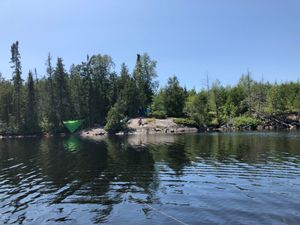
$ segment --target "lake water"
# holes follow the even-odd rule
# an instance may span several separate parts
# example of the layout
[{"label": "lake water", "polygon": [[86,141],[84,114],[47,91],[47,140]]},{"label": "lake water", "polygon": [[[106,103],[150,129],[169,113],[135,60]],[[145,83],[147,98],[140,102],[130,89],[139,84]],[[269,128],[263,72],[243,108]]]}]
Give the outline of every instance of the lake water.
[{"label": "lake water", "polygon": [[243,133],[167,135],[152,135],[140,137],[133,136],[118,138],[108,138],[101,142],[84,141],[74,137],[9,140],[0,140],[0,224],[99,224],[218,224],[300,224],[300,133],[271,133],[247,132]]}]

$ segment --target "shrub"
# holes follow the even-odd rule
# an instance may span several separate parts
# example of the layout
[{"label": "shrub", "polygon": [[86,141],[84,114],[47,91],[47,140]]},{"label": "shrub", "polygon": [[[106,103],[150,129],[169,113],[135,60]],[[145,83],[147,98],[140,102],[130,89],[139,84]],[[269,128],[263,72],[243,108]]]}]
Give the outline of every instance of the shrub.
[{"label": "shrub", "polygon": [[167,118],[167,116],[166,112],[162,111],[153,111],[151,114],[152,117],[159,119],[163,119]]},{"label": "shrub", "polygon": [[262,123],[262,121],[258,119],[252,117],[246,116],[242,116],[238,117],[235,117],[233,120],[233,125],[236,127],[243,127],[248,126],[252,128],[255,128]]},{"label": "shrub", "polygon": [[210,126],[216,127],[219,126],[219,122],[218,122],[217,118],[212,118],[209,123],[209,127]]},{"label": "shrub", "polygon": [[104,128],[105,128],[106,131],[111,134],[114,134],[126,128],[126,120],[124,115],[123,112],[124,111],[122,107],[119,103],[117,103],[112,107],[111,107],[106,118],[107,122]]},{"label": "shrub", "polygon": [[178,124],[186,126],[194,127],[198,127],[198,125],[196,121],[190,118],[175,118],[173,121],[177,124]]}]

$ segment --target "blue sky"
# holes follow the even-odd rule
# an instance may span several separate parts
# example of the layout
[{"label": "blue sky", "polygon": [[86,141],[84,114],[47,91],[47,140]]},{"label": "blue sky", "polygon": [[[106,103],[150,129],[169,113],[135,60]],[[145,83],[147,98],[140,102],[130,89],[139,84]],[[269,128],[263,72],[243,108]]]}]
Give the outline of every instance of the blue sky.
[{"label": "blue sky", "polygon": [[136,58],[136,53],[146,52],[154,59],[158,61],[158,80],[164,85],[170,75],[177,75],[182,84],[190,88],[194,87],[198,89],[204,87],[207,73],[210,80],[219,79],[222,84],[236,84],[241,74],[249,70],[254,78],[259,80],[263,76],[265,80],[282,82],[300,79],[300,4],[299,0],[192,0],[77,0],[0,0],[0,70],[5,77],[11,77],[11,71],[9,63],[10,55],[10,46],[14,41],[19,40],[23,71],[23,79],[27,76],[28,70],[36,67],[39,75],[43,75],[45,71],[45,61],[49,51],[54,59],[58,56],[62,56],[67,69],[73,63],[79,63],[85,59],[87,54],[109,54],[113,58],[117,70],[124,61],[132,71]]}]

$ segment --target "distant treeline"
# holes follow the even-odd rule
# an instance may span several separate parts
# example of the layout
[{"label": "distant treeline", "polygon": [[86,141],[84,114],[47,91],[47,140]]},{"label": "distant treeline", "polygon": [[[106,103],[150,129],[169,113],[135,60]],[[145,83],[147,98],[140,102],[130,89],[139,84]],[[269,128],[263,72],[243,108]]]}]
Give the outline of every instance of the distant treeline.
[{"label": "distant treeline", "polygon": [[159,85],[157,81],[156,62],[146,54],[138,55],[134,70],[130,73],[127,67],[123,62],[120,73],[114,71],[114,64],[111,57],[107,55],[100,55],[87,56],[86,61],[76,65],[72,65],[68,72],[65,68],[62,58],[57,58],[55,66],[49,53],[46,62],[45,75],[41,78],[37,78],[36,71],[29,71],[25,82],[22,77],[21,57],[19,51],[19,43],[15,42],[11,47],[11,57],[12,79],[7,80],[0,75],[0,134],[26,134],[44,132],[61,132],[63,128],[62,120],[85,119],[85,126],[105,125],[108,130],[115,131],[123,128],[127,118],[140,116],[169,117],[186,118],[177,122],[190,123],[199,126],[219,126],[236,121],[242,121],[256,124],[259,115],[287,112],[300,112],[300,81],[280,84],[271,84],[267,82],[253,80],[249,73],[241,76],[240,80],[236,86],[222,86],[219,81],[214,81],[211,85],[207,81],[207,87],[201,91],[189,90],[181,86],[176,76],[169,78],[167,85],[159,89]]}]

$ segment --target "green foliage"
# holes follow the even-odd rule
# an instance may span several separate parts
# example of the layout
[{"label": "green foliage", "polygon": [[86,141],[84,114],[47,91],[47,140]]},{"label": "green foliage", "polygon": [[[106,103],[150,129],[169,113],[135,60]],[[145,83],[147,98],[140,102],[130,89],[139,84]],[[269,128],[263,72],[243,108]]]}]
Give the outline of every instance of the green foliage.
[{"label": "green foliage", "polygon": [[165,105],[165,90],[163,89],[161,89],[157,94],[153,96],[152,104],[150,110],[151,108],[151,116],[155,117],[156,118],[160,118],[162,119],[167,117],[167,113]]},{"label": "green foliage", "polygon": [[300,84],[298,84],[298,87],[296,92],[295,93],[292,103],[292,111],[296,111],[300,112]]},{"label": "green foliage", "polygon": [[17,40],[11,47],[11,61],[10,61],[12,65],[11,68],[13,68],[13,75],[12,79],[14,88],[13,97],[13,108],[12,113],[15,120],[13,125],[14,129],[18,132],[22,130],[22,117],[21,119],[23,109],[22,98],[22,83],[23,81],[21,77],[21,73],[22,73],[21,69],[21,65],[19,49],[19,44]]},{"label": "green foliage", "polygon": [[137,97],[139,93],[136,87],[136,83],[135,80],[130,74],[126,65],[123,63],[121,66],[121,70],[119,79],[118,80],[119,101],[124,103],[125,110],[125,114],[130,117],[133,117],[138,115],[140,106],[138,100],[137,102]]},{"label": "green foliage", "polygon": [[39,125],[40,128],[42,132],[46,132],[53,131],[53,125],[49,120],[47,117],[42,117],[39,122],[40,122]]},{"label": "green foliage", "polygon": [[[41,117],[40,126],[44,132],[54,132],[58,131],[59,127],[59,121],[57,113],[57,108],[55,92],[54,87],[54,70],[51,63],[51,56],[49,53],[48,56],[46,63],[47,67],[46,69],[47,73],[47,78],[39,82],[40,86],[40,92],[39,90],[40,96],[40,101],[38,102],[40,111],[40,119]],[[43,123],[43,121],[47,121],[47,123]]]},{"label": "green foliage", "polygon": [[258,119],[252,117],[246,116],[239,116],[241,117],[236,117],[233,119],[233,123],[234,127],[241,127],[250,126],[251,128],[255,128],[262,123],[262,121]]},{"label": "green foliage", "polygon": [[59,121],[65,120],[69,118],[70,118],[72,110],[71,108],[70,101],[69,91],[68,82],[68,75],[65,70],[62,58],[58,58],[57,61],[56,67],[54,73],[53,81],[54,87],[54,94],[57,106],[55,107],[56,109],[56,114]]},{"label": "green foliage", "polygon": [[[210,99],[209,104],[210,102],[210,108],[214,113],[217,124],[219,126],[224,122],[222,118],[223,118],[222,114],[223,108],[226,102],[227,95],[226,90],[220,83],[217,79],[214,83],[213,81],[212,87],[210,91]],[[213,117],[212,119],[214,119]]]},{"label": "green foliage", "polygon": [[152,111],[151,114],[151,116],[159,119],[163,119],[167,118],[167,116],[166,112],[162,111]]},{"label": "green foliage", "polygon": [[251,114],[253,109],[253,103],[254,97],[253,90],[253,86],[255,83],[255,82],[251,77],[249,71],[246,75],[242,75],[239,81],[238,86],[239,87],[242,89],[245,95],[244,98],[241,103],[242,103],[242,105],[245,109],[246,112],[248,112],[248,114]]},{"label": "green foliage", "polygon": [[88,63],[88,69],[90,74],[91,80],[91,87],[90,93],[88,97],[90,102],[91,112],[88,114],[92,116],[92,122],[104,122],[105,118],[110,107],[112,105],[110,101],[110,95],[111,87],[110,76],[112,73],[112,69],[114,65],[111,57],[107,55],[102,55],[98,54],[91,57]]},{"label": "green foliage", "polygon": [[39,132],[38,117],[37,113],[38,111],[37,109],[36,92],[34,83],[32,73],[33,72],[29,71],[27,85],[27,96],[26,103],[25,122],[24,126],[25,128],[25,132],[28,133],[32,133]]},{"label": "green foliage", "polygon": [[37,78],[30,71],[27,82],[23,82],[22,77],[21,56],[19,50],[19,42],[14,42],[11,47],[11,66],[12,70],[11,79],[4,79],[0,73],[0,133],[11,134],[45,132],[62,132],[62,120],[76,120],[85,119],[85,126],[92,126],[96,124],[105,124],[110,132],[118,131],[124,128],[124,118],[148,115],[158,118],[175,117],[189,117],[176,121],[182,124],[196,126],[219,126],[233,123],[238,126],[256,126],[260,121],[254,118],[258,115],[271,114],[286,112],[300,112],[300,81],[294,82],[275,84],[254,81],[249,74],[242,75],[238,84],[232,87],[223,87],[219,81],[212,82],[211,88],[207,82],[207,89],[198,92],[194,89],[188,90],[180,85],[176,76],[169,78],[167,85],[157,90],[158,84],[155,80],[157,76],[156,69],[156,61],[152,60],[147,54],[138,55],[134,71],[129,71],[125,64],[122,64],[120,73],[114,72],[114,63],[110,56],[97,54],[87,58],[84,62],[72,65],[68,72],[65,68],[62,57],[57,59],[56,66],[52,67],[51,57],[49,53],[46,63],[45,76]]},{"label": "green foliage", "polygon": [[12,105],[13,99],[13,88],[9,81],[5,81],[0,74],[0,118],[1,131],[3,134],[6,128],[7,130],[10,125],[10,118],[12,113],[13,103]]},{"label": "green foliage", "polygon": [[286,94],[287,94],[283,86],[275,85],[269,89],[269,90],[267,94],[267,103],[266,112],[272,113],[283,112],[287,110],[287,106],[288,106],[287,102],[287,98]]},{"label": "green foliage", "polygon": [[199,125],[196,121],[190,118],[175,118],[173,121],[177,124],[178,124],[191,127],[198,127]]},{"label": "green foliage", "polygon": [[106,126],[105,124],[105,129],[108,133],[113,134],[123,130],[125,127],[126,129],[126,121],[124,113],[124,107],[118,102],[114,104],[114,105],[109,111],[106,119],[107,121]]},{"label": "green foliage", "polygon": [[167,86],[159,90],[159,92],[153,96],[151,107],[150,106],[151,112],[151,116],[153,116],[157,118],[164,118],[168,116],[174,117],[178,117],[183,116],[183,109],[185,104],[186,94],[185,89],[181,87],[178,80],[176,76],[172,76],[174,77],[169,78]]},{"label": "green foliage", "polygon": [[174,77],[169,78],[167,86],[165,87],[164,102],[165,108],[168,116],[177,117],[179,117],[183,115],[183,110],[185,103],[186,96],[185,91],[180,85],[178,80],[176,76],[172,76]]},{"label": "green foliage", "polygon": [[187,115],[200,126],[206,124],[208,121],[208,97],[207,93],[203,90],[202,91],[197,94],[198,93],[192,92],[190,93],[186,100],[185,105],[184,111],[186,115]]},{"label": "green foliage", "polygon": [[[142,56],[138,54],[137,57],[136,65],[133,73],[133,77],[135,81],[136,86],[137,94],[135,97],[135,99],[140,107],[140,110],[145,109],[150,105],[152,101],[152,97],[158,85],[154,80],[157,76],[156,69],[156,61],[151,60],[149,56],[145,52]],[[142,114],[144,113],[139,113]]]}]

